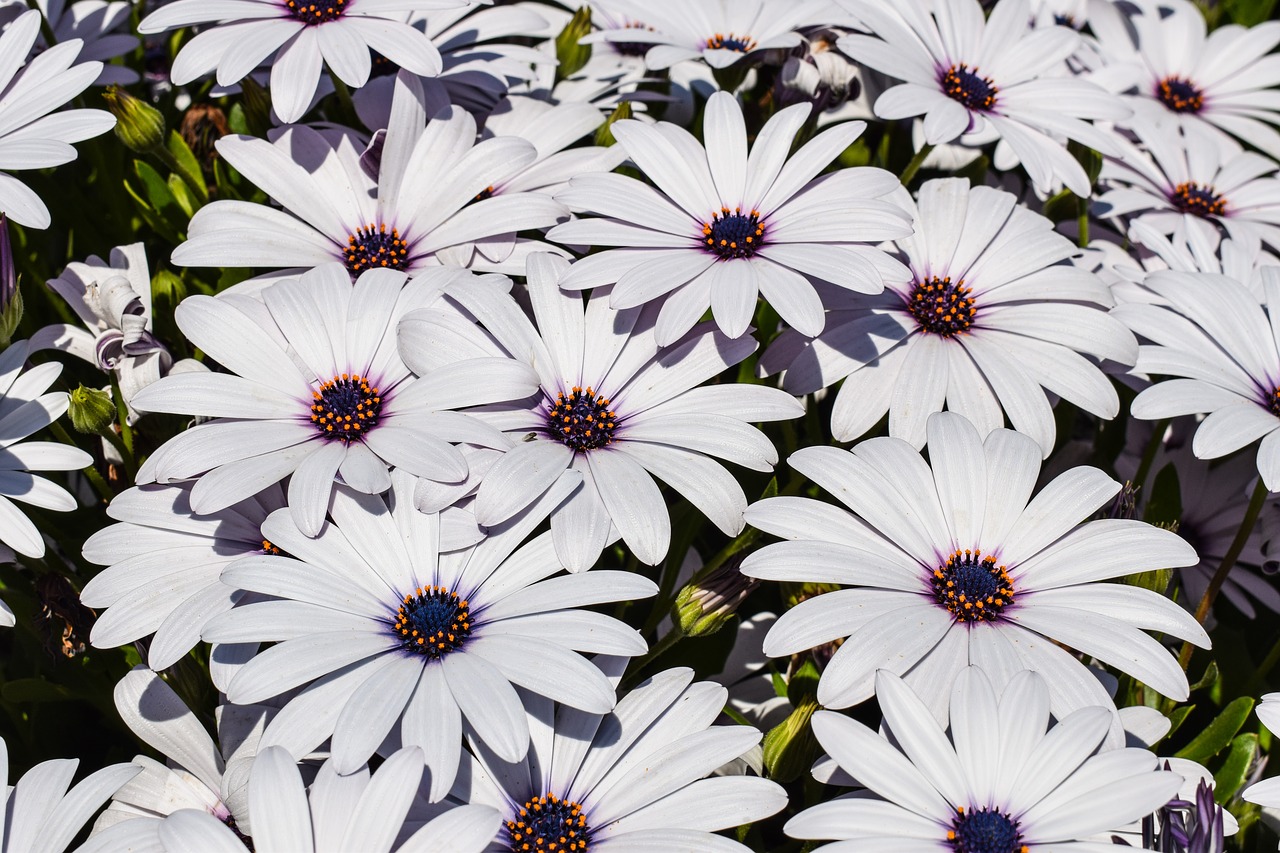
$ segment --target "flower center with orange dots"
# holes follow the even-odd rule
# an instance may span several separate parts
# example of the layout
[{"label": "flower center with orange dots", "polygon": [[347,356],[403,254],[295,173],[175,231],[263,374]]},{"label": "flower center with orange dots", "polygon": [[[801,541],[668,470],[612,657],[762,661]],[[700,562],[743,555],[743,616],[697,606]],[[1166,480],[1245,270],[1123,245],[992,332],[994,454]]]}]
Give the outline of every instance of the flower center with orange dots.
[{"label": "flower center with orange dots", "polygon": [[591,832],[579,803],[561,799],[552,794],[531,798],[506,825],[509,847],[513,853],[580,853],[588,852]]},{"label": "flower center with orange dots", "polygon": [[1176,113],[1198,113],[1203,107],[1204,103],[1203,92],[1189,80],[1181,77],[1172,76],[1161,80],[1156,86],[1156,97],[1170,110]]},{"label": "flower center with orange dots", "polygon": [[947,838],[955,853],[1027,853],[1029,848],[1022,841],[1017,821],[999,811],[985,808],[970,810],[958,809]]},{"label": "flower center with orange dots", "polygon": [[609,408],[610,400],[597,393],[590,387],[584,389],[574,386],[568,394],[560,391],[554,403],[547,411],[548,429],[551,435],[575,451],[586,451],[603,447],[612,442],[617,424],[616,413]]},{"label": "flower center with orange dots", "polygon": [[320,385],[319,389],[313,392],[313,402],[310,408],[310,420],[323,437],[351,442],[358,439],[377,425],[383,402],[379,389],[371,385],[368,379],[359,375],[342,374]]},{"label": "flower center with orange dots", "polygon": [[398,610],[393,629],[403,648],[433,659],[438,659],[462,646],[471,635],[472,622],[468,602],[446,588],[431,586],[417,589],[414,593],[404,597]]},{"label": "flower center with orange dots", "polygon": [[321,0],[321,2],[312,2],[312,0],[285,0],[285,6],[292,17],[308,25],[316,25],[336,20],[341,17],[345,9],[347,0]]},{"label": "flower center with orange dots", "polygon": [[985,112],[992,110],[995,106],[999,89],[990,78],[980,76],[976,69],[970,69],[965,63],[951,66],[940,74],[940,81],[944,94],[971,110]]},{"label": "flower center with orange dots", "polygon": [[746,34],[740,35],[731,32],[726,34],[717,33],[706,40],[706,49],[722,49],[746,54],[756,47],[756,41]]},{"label": "flower center with orange dots", "polygon": [[1014,602],[1014,588],[1005,566],[998,565],[994,556],[983,556],[980,550],[965,550],[953,553],[944,564],[933,571],[931,581],[935,601],[952,613],[958,622],[992,621],[998,618],[1006,607]]},{"label": "flower center with orange dots", "polygon": [[907,309],[923,331],[947,337],[968,332],[977,314],[975,302],[971,295],[972,289],[964,286],[964,280],[952,281],[951,276],[941,277],[933,276],[916,283],[907,299]]},{"label": "flower center with orange dots", "polygon": [[756,209],[744,214],[740,208],[730,209],[726,207],[711,217],[711,222],[704,222],[702,230],[704,247],[723,260],[751,258],[764,243],[765,227],[760,213]]},{"label": "flower center with orange dots", "polygon": [[343,260],[349,272],[355,277],[368,269],[387,268],[403,272],[409,265],[409,246],[394,227],[389,230],[385,224],[377,225],[370,224],[366,227],[359,228],[348,237],[348,243],[343,252]]},{"label": "flower center with orange dots", "polygon": [[1226,211],[1226,200],[1211,186],[1193,182],[1185,182],[1177,185],[1170,200],[1178,210],[1204,218],[1224,215]]}]

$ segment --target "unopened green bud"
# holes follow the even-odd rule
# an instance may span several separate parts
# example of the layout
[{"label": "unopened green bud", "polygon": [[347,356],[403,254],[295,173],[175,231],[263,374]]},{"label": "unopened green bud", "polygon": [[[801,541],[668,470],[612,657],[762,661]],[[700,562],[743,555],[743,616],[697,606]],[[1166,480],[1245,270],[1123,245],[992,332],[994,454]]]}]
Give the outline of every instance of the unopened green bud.
[{"label": "unopened green bud", "polygon": [[794,708],[790,715],[766,734],[763,743],[764,763],[770,778],[784,784],[797,780],[810,768],[818,753],[819,746],[811,727],[811,718],[820,707],[816,700],[810,698]]},{"label": "unopened green bud", "polygon": [[558,65],[556,71],[556,81],[563,80],[575,74],[585,66],[591,57],[592,49],[591,44],[581,44],[580,40],[591,32],[591,9],[584,5],[574,15],[556,38],[555,43]]},{"label": "unopened green bud", "polygon": [[110,395],[100,390],[81,386],[70,392],[69,416],[75,429],[83,434],[104,435],[111,431],[116,415],[116,410]]},{"label": "unopened green bud", "polygon": [[630,101],[622,101],[613,111],[603,124],[597,130],[595,136],[595,145],[605,147],[611,146],[617,142],[611,129],[615,122],[633,117]]},{"label": "unopened green bud", "polygon": [[150,153],[163,146],[166,134],[165,122],[161,113],[155,108],[117,86],[111,85],[104,90],[103,97],[110,111],[116,117],[115,133],[124,145],[136,153]]},{"label": "unopened green bud", "polygon": [[715,633],[731,619],[743,601],[759,584],[758,580],[743,575],[740,569],[741,558],[732,558],[705,576],[698,575],[679,591],[673,606],[673,615],[685,636],[694,637],[707,636]]},{"label": "unopened green bud", "polygon": [[1166,592],[1172,579],[1173,573],[1172,569],[1163,568],[1126,576],[1123,579],[1126,584],[1131,585],[1156,592],[1162,595]]}]

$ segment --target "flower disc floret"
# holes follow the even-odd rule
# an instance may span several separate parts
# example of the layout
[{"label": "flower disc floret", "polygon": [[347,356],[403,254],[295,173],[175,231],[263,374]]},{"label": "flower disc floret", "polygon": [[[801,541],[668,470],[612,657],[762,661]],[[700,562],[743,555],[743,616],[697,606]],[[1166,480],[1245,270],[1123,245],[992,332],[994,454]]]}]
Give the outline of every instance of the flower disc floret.
[{"label": "flower disc floret", "polygon": [[950,337],[967,332],[972,325],[976,315],[975,300],[970,296],[972,289],[964,286],[964,279],[953,281],[950,276],[942,277],[935,276],[917,282],[911,292],[907,307],[913,318],[919,323],[922,330],[945,337]]},{"label": "flower disc floret", "polygon": [[952,828],[948,833],[948,840],[956,853],[1026,853],[1028,847],[1022,844],[1017,822],[999,811],[984,808],[966,812],[962,807],[953,821]]},{"label": "flower disc floret", "polygon": [[291,16],[305,24],[316,25],[336,20],[343,15],[346,0],[322,0],[322,2],[306,2],[306,0],[286,0],[285,6]]},{"label": "flower disc floret", "polygon": [[471,618],[468,601],[445,587],[418,588],[413,594],[405,596],[397,613],[394,629],[404,648],[434,659],[438,659],[461,647],[471,635]]},{"label": "flower disc floret", "polygon": [[555,403],[547,412],[548,428],[553,436],[575,451],[583,451],[597,449],[611,443],[617,426],[616,413],[609,409],[610,400],[587,386],[585,390],[575,385],[568,396],[563,392],[559,392]]},{"label": "flower disc floret", "polygon": [[942,88],[947,95],[969,109],[984,112],[992,110],[995,106],[998,89],[990,78],[980,76],[975,69],[970,69],[965,63],[950,66],[941,76]]},{"label": "flower disc floret", "polygon": [[[932,577],[932,590],[937,603],[952,613],[959,622],[997,620],[1006,606],[1014,602],[1014,588],[1005,566],[998,565],[994,556],[983,557],[980,550],[966,550],[953,553],[944,565],[934,570]],[[960,850],[977,850],[985,848],[956,848]]]},{"label": "flower disc floret", "polygon": [[754,256],[763,243],[765,227],[759,211],[753,210],[744,214],[739,207],[731,210],[722,207],[721,212],[712,215],[711,221],[703,224],[703,232],[704,242],[708,250],[723,260],[747,258]]},{"label": "flower disc floret", "polygon": [[1198,113],[1204,106],[1203,91],[1189,80],[1178,76],[1171,76],[1160,81],[1157,86],[1156,97],[1170,110],[1176,113]]},{"label": "flower disc floret", "polygon": [[554,793],[535,797],[525,802],[514,819],[506,822],[510,850],[514,853],[533,851],[541,853],[583,853],[589,849],[590,829],[579,803],[559,799]]},{"label": "flower disc floret", "polygon": [[350,442],[357,439],[377,425],[383,401],[378,388],[372,386],[367,378],[359,375],[342,374],[322,384],[313,394],[314,401],[310,409],[310,419],[323,437]]},{"label": "flower disc floret", "polygon": [[1180,183],[1176,186],[1171,202],[1182,212],[1205,218],[1224,215],[1226,210],[1226,199],[1211,186],[1192,181]]},{"label": "flower disc floret", "polygon": [[406,270],[409,264],[408,243],[400,237],[397,229],[393,228],[389,230],[385,224],[376,226],[371,224],[366,227],[359,228],[348,237],[348,244],[344,251],[344,262],[348,270],[353,276],[371,268],[386,268],[402,271]]},{"label": "flower disc floret", "polygon": [[706,41],[706,49],[723,49],[745,54],[755,49],[756,41],[747,35],[740,35],[730,32],[726,34],[716,33]]}]

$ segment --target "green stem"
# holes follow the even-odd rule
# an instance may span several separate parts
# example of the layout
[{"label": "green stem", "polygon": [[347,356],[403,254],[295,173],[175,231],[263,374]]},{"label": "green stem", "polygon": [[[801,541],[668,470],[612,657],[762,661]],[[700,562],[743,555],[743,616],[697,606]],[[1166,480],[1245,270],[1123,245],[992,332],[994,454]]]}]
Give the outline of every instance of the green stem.
[{"label": "green stem", "polygon": [[1082,248],[1086,248],[1089,243],[1089,213],[1090,199],[1086,197],[1078,197],[1078,203],[1079,207],[1078,214],[1078,245]]},{"label": "green stem", "polygon": [[1153,428],[1153,433],[1146,446],[1138,468],[1133,480],[1133,486],[1137,489],[1143,488],[1157,453],[1162,444],[1164,436],[1169,424],[1168,418],[1156,422]]},{"label": "green stem", "polygon": [[128,421],[129,412],[119,385],[118,378],[113,370],[110,374],[112,394],[117,412],[117,417],[120,427],[120,444],[116,447],[120,451],[131,482],[136,474],[136,460],[134,454],[133,430]]},{"label": "green stem", "polygon": [[341,121],[349,127],[358,127],[362,124],[359,119],[350,90],[345,83],[336,76],[331,74],[330,76],[335,88],[335,93],[342,116]]},{"label": "green stem", "polygon": [[[1233,541],[1221,563],[1215,572],[1198,605],[1195,614],[1197,622],[1203,625],[1220,590],[1243,550],[1255,526],[1269,492],[1260,477],[1254,490],[1244,517]],[[1194,647],[1188,642],[1184,642],[1179,658],[1180,667],[1187,672]]]},{"label": "green stem", "polygon": [[640,657],[632,660],[627,674],[622,681],[623,686],[628,687],[634,684],[638,679],[639,674],[651,663],[664,654],[686,636],[678,623],[673,622],[671,630],[651,647],[647,653]]},{"label": "green stem", "polygon": [[[93,463],[81,470],[85,475],[104,502],[108,503],[114,499],[115,494]],[[73,447],[79,447],[73,439],[59,423],[53,421],[50,425],[50,430],[59,441]]]},{"label": "green stem", "polygon": [[932,151],[934,146],[925,143],[914,155],[901,175],[901,182],[904,187],[909,187],[912,181],[921,167],[923,163]]}]

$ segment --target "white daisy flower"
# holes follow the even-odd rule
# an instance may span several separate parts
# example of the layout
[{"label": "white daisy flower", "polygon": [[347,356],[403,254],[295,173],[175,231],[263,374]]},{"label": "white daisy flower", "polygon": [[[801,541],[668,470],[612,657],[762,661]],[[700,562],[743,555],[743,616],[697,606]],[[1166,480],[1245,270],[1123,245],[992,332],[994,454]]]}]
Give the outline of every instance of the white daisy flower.
[{"label": "white daisy flower", "polygon": [[[1253,783],[1239,795],[1246,801],[1271,808],[1280,808],[1280,778],[1274,777]],[[1261,701],[1255,708],[1259,720],[1272,733],[1280,732],[1280,693],[1269,693],[1261,696]]]},{"label": "white daisy flower", "polygon": [[131,762],[140,772],[113,794],[111,803],[95,822],[89,842],[76,853],[106,853],[127,848],[128,841],[140,846],[132,849],[151,849],[140,842],[159,843],[161,819],[179,810],[198,809],[245,835],[251,831],[244,786],[264,724],[274,710],[260,706],[219,705],[216,711],[219,747],[193,713],[166,682],[141,665],[124,676],[114,689],[114,702],[122,721],[140,740],[165,758],[165,763],[139,754]]},{"label": "white daisy flower", "polygon": [[993,160],[999,169],[1021,163],[1039,191],[1048,192],[1060,181],[1080,197],[1092,194],[1088,175],[1068,151],[1064,140],[1075,140],[1095,150],[1119,155],[1112,136],[1092,126],[1094,120],[1116,121],[1127,118],[1131,111],[1115,96],[1088,80],[1058,74],[1059,67],[1080,45],[1080,35],[1068,27],[1028,28],[1032,15],[1029,0],[1000,0],[986,21],[979,0],[951,0],[941,3],[913,0],[891,5],[871,0],[844,0],[844,4],[873,35],[850,34],[839,39],[840,49],[860,63],[904,82],[880,95],[873,107],[878,118],[893,120],[923,116],[925,143],[936,146],[974,133],[975,141],[1000,138]]},{"label": "white daisy flower", "polygon": [[79,759],[58,759],[41,762],[30,769],[12,786],[8,786],[9,762],[7,743],[0,738],[0,784],[5,786],[4,798],[0,802],[4,820],[0,828],[0,852],[5,853],[26,853],[39,850],[48,853],[64,853],[86,822],[112,794],[140,771],[128,764],[114,764],[89,775],[72,787],[71,783],[79,763]]},{"label": "white daisy flower", "polygon": [[[35,475],[31,472],[80,470],[93,463],[92,457],[80,449],[57,442],[22,440],[57,420],[67,411],[69,400],[66,392],[48,390],[62,372],[62,365],[56,362],[45,363],[23,371],[30,348],[28,341],[16,341],[0,354],[0,542],[22,555],[41,559],[45,553],[45,542],[36,526],[13,502],[21,502],[46,510],[66,512],[77,508],[75,497],[62,487]],[[13,616],[7,607],[0,604],[0,624],[13,625]]]},{"label": "white daisy flower", "polygon": [[1095,204],[1095,215],[1123,218],[1128,223],[1142,223],[1165,235],[1184,233],[1205,244],[1216,247],[1222,231],[1235,240],[1254,243],[1261,241],[1280,249],[1280,179],[1275,174],[1280,165],[1267,157],[1213,141],[1199,126],[1179,128],[1166,122],[1160,125],[1136,123],[1132,129],[1146,150],[1124,141],[1122,159],[1106,158],[1099,179],[1105,190]]},{"label": "white daisy flower", "polygon": [[634,120],[616,122],[611,128],[620,145],[657,188],[620,174],[591,174],[577,177],[556,197],[577,211],[589,211],[603,218],[583,218],[553,227],[548,238],[566,244],[616,247],[579,260],[561,282],[561,287],[579,290],[617,282],[610,301],[614,308],[629,308],[662,299],[656,330],[659,344],[668,345],[686,333],[710,307],[719,328],[731,338],[745,334],[760,293],[786,322],[810,336],[823,331],[824,313],[813,279],[862,293],[879,293],[885,284],[877,262],[883,255],[865,244],[908,235],[907,214],[882,197],[900,186],[895,175],[875,168],[844,169],[819,178],[818,174],[863,132],[865,122],[846,122],[826,130],[788,157],[792,142],[812,110],[807,103],[780,110],[765,124],[749,153],[742,109],[732,95],[718,92],[708,100],[704,122],[705,148],[681,127],[665,122],[652,126]]},{"label": "white daisy flower", "polygon": [[600,29],[582,40],[586,43],[606,42],[625,46],[628,53],[642,54],[649,69],[666,69],[679,62],[701,59],[713,69],[725,69],[746,58],[758,58],[758,52],[774,49],[789,49],[801,44],[800,27],[831,22],[827,18],[840,12],[827,0],[794,0],[785,4],[765,0],[712,0],[692,4],[678,0],[593,0],[592,6],[608,13]]},{"label": "white daisy flower", "polygon": [[1110,842],[1086,843],[1091,837],[1143,818],[1169,801],[1183,781],[1179,774],[1157,770],[1157,758],[1145,749],[1104,749],[1112,712],[1104,707],[1084,707],[1051,723],[1050,678],[1031,671],[1019,673],[1002,685],[976,666],[962,669],[950,702],[950,733],[937,726],[926,705],[901,679],[886,670],[876,674],[876,691],[884,716],[885,736],[848,717],[826,710],[815,713],[812,722],[815,736],[840,767],[868,790],[859,796],[842,797],[807,809],[789,820],[784,830],[792,838],[841,841],[817,850],[893,851],[897,853],[935,853],[940,850],[989,853],[1029,853],[1110,848]]},{"label": "white daisy flower", "polygon": [[[190,508],[191,483],[174,486],[149,485],[130,489],[113,499],[106,512],[116,522],[97,531],[84,544],[83,555],[89,562],[108,567],[93,577],[82,589],[81,603],[99,611],[89,639],[96,648],[115,648],[154,634],[145,656],[152,669],[163,670],[175,664],[199,642],[201,630],[211,617],[234,606],[242,595],[219,582],[223,568],[244,556],[277,552],[260,530],[269,513],[286,505],[282,488],[274,483],[254,496],[209,515],[195,515]],[[234,659],[253,652],[251,648],[233,648],[211,654],[215,685],[221,680],[218,662],[228,651]]]},{"label": "white daisy flower", "polygon": [[1144,283],[1164,304],[1127,303],[1112,312],[1145,341],[1133,371],[1138,374],[1169,377],[1140,392],[1130,408],[1134,417],[1149,421],[1200,413],[1206,415],[1192,441],[1193,454],[1200,459],[1215,459],[1235,452],[1261,439],[1257,454],[1257,468],[1268,491],[1280,491],[1280,354],[1273,328],[1280,311],[1280,268],[1263,268],[1264,296],[1261,301],[1240,283],[1224,276],[1167,271],[1152,273]]},{"label": "white daisy flower", "polygon": [[1023,434],[997,429],[983,442],[974,427],[960,415],[938,412],[928,420],[930,466],[911,446],[895,438],[874,438],[846,451],[833,447],[808,447],[791,455],[790,465],[840,500],[852,512],[807,498],[781,497],[757,502],[746,511],[748,524],[787,540],[752,553],[742,564],[743,574],[768,580],[835,583],[847,588],[807,599],[782,615],[766,637],[765,653],[779,658],[846,637],[822,673],[816,699],[827,708],[845,708],[871,698],[877,668],[903,675],[942,721],[952,680],[968,664],[983,666],[1000,687],[1016,672],[1030,668],[1046,674],[1056,718],[1087,705],[1112,705],[1100,683],[1068,648],[1092,657],[1179,701],[1189,695],[1186,676],[1169,650],[1143,630],[1156,630],[1208,648],[1209,637],[1190,614],[1162,595],[1126,584],[1099,582],[1151,569],[1195,565],[1196,552],[1174,533],[1135,520],[1086,520],[1117,493],[1121,486],[1098,469],[1081,466],[1061,474],[1031,498],[1040,467],[1038,446]]},{"label": "white daisy flower", "polygon": [[1280,22],[1268,21],[1249,27],[1232,24],[1219,25],[1207,36],[1205,16],[1199,7],[1185,0],[1162,0],[1113,8],[1106,19],[1091,21],[1109,68],[1100,76],[1115,91],[1123,92],[1137,114],[1150,119],[1163,118],[1209,130],[1220,142],[1234,139],[1247,143],[1274,157],[1280,157],[1280,114],[1273,89],[1280,83],[1280,57],[1272,52],[1280,42]]},{"label": "white daisy flower", "polygon": [[470,0],[217,0],[178,0],[154,10],[139,24],[139,33],[152,34],[194,25],[213,24],[186,43],[175,58],[170,74],[173,84],[180,86],[216,70],[217,83],[224,87],[238,82],[263,63],[271,63],[270,88],[274,112],[285,124],[298,121],[311,104],[320,81],[322,62],[334,76],[353,89],[366,85],[372,69],[372,50],[417,74],[432,78],[442,70],[441,56],[429,37],[406,22],[409,11],[471,6]]},{"label": "white daisy flower", "polygon": [[104,853],[128,849],[144,849],[158,853],[186,853],[196,850],[212,853],[237,853],[247,848],[258,853],[346,853],[357,849],[365,853],[481,853],[501,823],[496,810],[478,805],[439,810],[437,816],[410,834],[404,821],[423,772],[420,749],[409,747],[392,754],[374,773],[364,766],[352,774],[339,776],[330,760],[321,765],[309,787],[305,782],[300,768],[284,748],[272,747],[263,750],[254,760],[247,781],[247,801],[255,817],[251,835],[198,807],[176,810],[161,820],[149,835],[132,822],[116,826],[93,839],[77,853]]},{"label": "white daisy flower", "polygon": [[[487,469],[476,496],[476,520],[483,525],[500,524],[568,477],[582,484],[551,516],[551,530],[557,556],[570,571],[583,571],[595,563],[615,527],[639,561],[653,566],[665,557],[672,536],[668,508],[653,478],[665,481],[731,537],[742,531],[746,498],[740,485],[716,459],[725,459],[758,471],[770,471],[777,462],[776,450],[753,422],[794,418],[803,414],[803,406],[783,391],[751,383],[698,387],[749,356],[758,346],[751,336],[732,339],[704,326],[668,348],[656,343],[652,310],[610,308],[608,289],[596,292],[585,306],[579,294],[556,286],[571,266],[550,254],[530,255],[528,291],[537,329],[504,291],[478,282],[450,294],[489,330],[497,346],[468,353],[475,356],[508,356],[526,361],[539,376],[539,389],[531,399],[470,412],[513,437],[513,443]],[[401,323],[401,354],[414,370],[429,370],[441,356],[440,342],[460,321],[422,311]],[[460,493],[426,483],[419,489],[419,506],[434,509],[456,500]]]},{"label": "white daisy flower", "polygon": [[59,277],[46,282],[79,317],[83,325],[55,324],[42,328],[32,338],[33,350],[51,348],[69,353],[106,372],[114,372],[132,424],[141,413],[134,409],[132,402],[138,391],[156,381],[173,367],[173,359],[167,348],[153,333],[151,277],[143,244],[136,243],[112,249],[109,262],[93,254],[84,262],[71,262]]},{"label": "white daisy flower", "polygon": [[200,477],[190,492],[190,509],[199,514],[218,512],[289,476],[288,507],[300,528],[312,536],[320,530],[335,479],[372,495],[390,488],[389,466],[429,479],[460,483],[467,475],[467,463],[450,441],[506,448],[509,439],[484,423],[449,410],[525,397],[538,386],[534,372],[514,359],[457,359],[415,378],[397,354],[396,324],[407,312],[431,303],[443,276],[421,276],[406,288],[405,274],[381,269],[364,272],[353,286],[344,267],[333,262],[262,290],[261,298],[191,296],[178,307],[174,319],[187,338],[230,373],[190,373],[165,377],[137,394],[137,403],[143,410],[214,418],[175,436],[150,456],[139,473],[137,483],[168,483]]},{"label": "white daisy flower", "polygon": [[[1108,287],[1098,276],[1062,262],[1079,252],[1071,242],[1054,231],[1050,220],[1017,203],[1015,195],[954,178],[928,181],[921,189],[915,214],[916,234],[895,242],[911,273],[907,284],[890,282],[882,297],[853,300],[831,297],[826,330],[812,342],[796,331],[783,332],[760,361],[765,375],[784,369],[783,388],[804,395],[844,380],[831,415],[832,436],[841,441],[855,440],[889,413],[889,433],[918,448],[924,444],[926,418],[946,406],[970,419],[983,434],[1003,425],[1006,414],[1015,429],[1034,438],[1046,458],[1055,444],[1056,428],[1047,393],[1054,393],[1102,419],[1114,418],[1120,409],[1117,392],[1093,359],[1109,359],[1129,366],[1138,356],[1134,337],[1104,310],[1113,303]],[[899,203],[915,208],[903,192]]]},{"label": "white daisy flower", "polygon": [[[786,806],[787,793],[775,782],[747,775],[704,777],[750,750],[763,735],[749,726],[712,726],[728,698],[724,687],[708,682],[693,683],[693,670],[682,668],[663,671],[633,688],[606,717],[538,698],[530,703],[528,724],[539,731],[527,755],[511,763],[474,743],[449,799],[492,806],[501,813],[504,822],[489,850],[544,850],[559,853],[607,853],[611,851],[704,851],[708,853],[746,853],[748,847],[714,833],[768,817]],[[601,664],[615,677],[626,663],[602,659]]]},{"label": "white daisy flower", "polygon": [[284,745],[299,759],[332,735],[331,753],[338,773],[352,773],[366,762],[386,739],[422,748],[434,801],[445,795],[457,772],[464,725],[505,761],[519,761],[530,745],[522,698],[538,694],[599,714],[614,706],[614,687],[579,652],[637,656],[647,648],[637,631],[609,616],[578,607],[648,597],[658,590],[650,580],[628,572],[602,570],[554,578],[562,570],[546,533],[525,544],[525,538],[575,484],[565,483],[504,524],[489,527],[488,536],[475,546],[450,553],[439,553],[440,517],[419,512],[412,504],[413,477],[394,472],[391,504],[341,486],[333,494],[330,523],[313,539],[301,533],[286,510],[268,516],[263,535],[291,556],[251,556],[224,571],[222,580],[232,587],[277,597],[271,601],[238,607],[211,620],[203,635],[210,642],[277,642],[244,665],[228,686],[228,699],[239,704],[256,702],[302,687],[267,728],[262,745]]},{"label": "white daisy flower", "polygon": [[[83,45],[78,58],[82,60],[98,60],[104,63],[94,85],[104,86],[109,84],[126,85],[139,82],[138,72],[124,65],[109,63],[112,59],[123,56],[138,48],[139,39],[128,32],[131,4],[122,0],[36,0],[35,6],[45,16],[53,35],[54,45],[73,39],[79,39]],[[0,9],[0,21],[7,25],[31,7],[24,2],[11,2]],[[37,38],[31,52],[37,55],[49,47],[42,32]]]},{"label": "white daisy flower", "polygon": [[71,144],[95,137],[113,128],[116,119],[105,110],[71,109],[52,116],[48,114],[77,96],[93,83],[103,68],[102,62],[93,60],[75,64],[83,43],[77,37],[61,43],[26,61],[40,32],[41,14],[34,8],[18,16],[0,35],[0,158],[6,171],[0,173],[0,209],[14,222],[37,229],[47,228],[51,222],[48,208],[33,191],[6,172],[15,170],[40,169],[75,161],[77,154]]},{"label": "white daisy flower", "polygon": [[[188,240],[174,251],[173,263],[184,266],[306,268],[340,260],[353,276],[373,267],[412,272],[433,265],[469,266],[474,243],[488,237],[552,225],[567,215],[563,206],[544,194],[512,192],[492,198],[477,198],[489,187],[503,184],[537,160],[537,149],[525,139],[504,137],[476,142],[476,121],[469,113],[455,107],[435,116],[428,127],[424,93],[418,79],[405,72],[398,74],[392,120],[382,145],[376,180],[364,173],[360,153],[349,133],[325,136],[303,125],[284,130],[273,143],[249,137],[222,137],[216,147],[225,161],[278,201],[284,210],[243,201],[219,200],[202,207],[191,220]],[[467,247],[450,255],[450,248]]]}]

